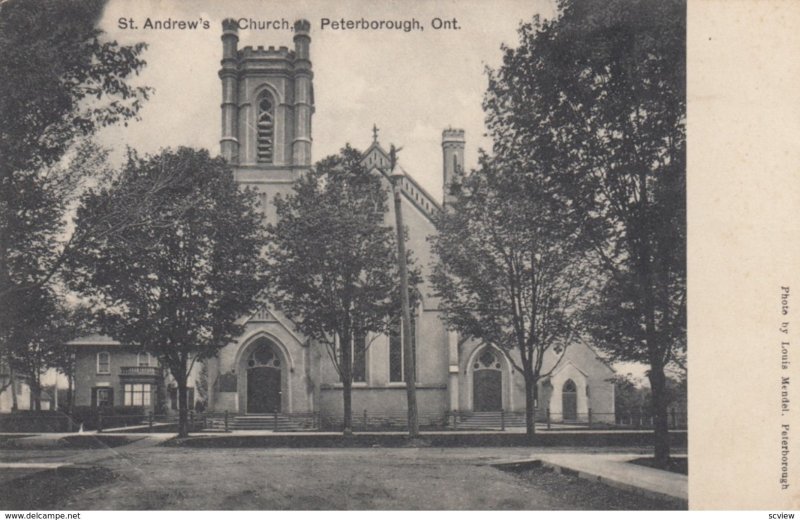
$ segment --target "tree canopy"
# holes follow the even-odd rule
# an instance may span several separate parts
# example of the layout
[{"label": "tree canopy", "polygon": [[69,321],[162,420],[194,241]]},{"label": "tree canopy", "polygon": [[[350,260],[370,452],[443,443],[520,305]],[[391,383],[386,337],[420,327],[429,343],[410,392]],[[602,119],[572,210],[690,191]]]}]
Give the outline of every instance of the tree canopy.
[{"label": "tree canopy", "polygon": [[519,164],[499,158],[482,157],[480,169],[458,179],[452,187],[453,203],[440,214],[436,222],[438,234],[432,237],[433,250],[438,259],[432,277],[446,324],[461,333],[462,337],[500,348],[509,354],[508,359],[523,375],[526,385],[526,416],[529,436],[534,436],[534,407],[537,383],[558,365],[544,366],[546,353],[559,360],[571,343],[580,339],[580,314],[584,307],[592,281],[587,264],[581,255],[578,227],[565,200],[554,191],[552,173],[542,168],[524,171]]},{"label": "tree canopy", "polygon": [[62,266],[67,249],[81,247],[82,236],[72,236],[67,225],[67,212],[80,179],[97,171],[79,164],[83,159],[100,156],[85,147],[75,153],[75,168],[65,168],[60,164],[81,140],[89,137],[99,128],[135,117],[150,90],[145,87],[132,85],[131,79],[146,65],[141,58],[145,45],[124,46],[104,39],[95,25],[105,4],[97,0],[78,2],[63,0],[22,1],[12,0],[0,4],[0,303],[0,350],[15,351],[17,360],[41,331],[42,322],[33,319],[47,308],[59,306],[52,282]]},{"label": "tree canopy", "polygon": [[[344,385],[344,431],[351,428],[350,390],[352,382],[353,357],[370,344],[355,339],[388,332],[400,318],[400,298],[396,243],[392,227],[386,224],[387,194],[380,175],[370,173],[362,163],[362,152],[347,146],[339,154],[322,159],[306,174],[294,183],[292,193],[286,197],[276,196],[277,223],[268,226],[270,241],[269,252],[270,302],[286,314],[303,334],[326,346]],[[414,287],[419,278],[415,271],[410,286]]]},{"label": "tree canopy", "polygon": [[529,164],[547,164],[560,171],[559,189],[581,221],[582,235],[595,260],[604,270],[607,282],[587,325],[597,345],[617,359],[648,363],[656,418],[656,458],[663,464],[669,456],[664,390],[666,365],[682,358],[686,345],[685,99],[685,1],[615,0],[601,2],[561,0],[557,17],[546,21],[536,19],[519,27],[519,47],[505,47],[502,67],[490,73],[490,87],[484,104],[496,155],[510,154]]},{"label": "tree canopy", "polygon": [[[109,185],[88,191],[78,211],[77,224],[103,222],[110,232],[97,234],[86,245],[69,257],[69,280],[72,288],[89,298],[98,314],[102,331],[124,344],[133,345],[156,355],[170,370],[179,388],[181,433],[185,435],[187,378],[195,362],[211,357],[242,332],[241,318],[254,310],[266,285],[266,261],[263,255],[266,242],[261,215],[255,208],[256,198],[252,190],[240,190],[230,169],[223,159],[210,157],[207,151],[180,148],[141,158],[133,152],[118,178]],[[129,221],[133,213],[137,224],[120,229],[117,220]]]}]

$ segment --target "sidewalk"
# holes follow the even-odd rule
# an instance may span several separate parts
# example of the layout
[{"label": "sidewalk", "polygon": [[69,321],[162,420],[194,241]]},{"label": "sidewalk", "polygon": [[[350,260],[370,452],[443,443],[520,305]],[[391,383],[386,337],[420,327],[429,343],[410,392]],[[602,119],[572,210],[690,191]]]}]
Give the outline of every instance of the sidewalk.
[{"label": "sidewalk", "polygon": [[656,469],[626,462],[643,456],[635,453],[621,454],[601,454],[555,453],[538,455],[533,458],[522,461],[508,462],[495,465],[499,467],[521,466],[538,462],[559,472],[576,474],[580,478],[602,482],[610,486],[643,494],[647,496],[677,500],[688,507],[688,476],[680,474]]}]

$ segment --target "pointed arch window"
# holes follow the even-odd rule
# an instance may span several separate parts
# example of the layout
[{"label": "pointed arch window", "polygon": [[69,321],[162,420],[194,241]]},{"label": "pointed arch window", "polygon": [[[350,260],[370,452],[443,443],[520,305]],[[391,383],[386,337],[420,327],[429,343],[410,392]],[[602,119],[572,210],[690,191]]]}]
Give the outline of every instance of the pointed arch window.
[{"label": "pointed arch window", "polygon": [[[400,319],[393,325],[389,335],[389,368],[390,382],[402,382],[406,380],[402,337],[402,320]],[[411,348],[412,354],[416,354],[416,315],[412,312],[410,325],[411,337]]]},{"label": "pointed arch window", "polygon": [[265,91],[259,95],[257,103],[257,121],[256,125],[257,137],[257,162],[271,164],[274,158],[274,119],[275,109],[274,102],[271,95]]}]

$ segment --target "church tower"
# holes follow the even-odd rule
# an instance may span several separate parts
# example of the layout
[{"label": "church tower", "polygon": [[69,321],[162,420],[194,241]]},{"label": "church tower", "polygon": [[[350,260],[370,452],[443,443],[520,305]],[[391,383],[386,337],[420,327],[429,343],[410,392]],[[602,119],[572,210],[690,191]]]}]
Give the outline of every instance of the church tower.
[{"label": "church tower", "polygon": [[294,50],[283,47],[246,47],[238,49],[238,26],[236,20],[227,19],[223,21],[222,47],[223,53],[219,74],[222,84],[222,126],[221,153],[234,167],[239,181],[243,183],[285,182],[294,180],[311,166],[311,123],[314,110],[313,75],[310,57],[310,23],[306,20],[297,20],[294,25]]},{"label": "church tower", "polygon": [[448,206],[452,200],[450,193],[450,185],[456,175],[464,172],[464,159],[465,133],[463,129],[458,129],[448,128],[443,130],[442,139],[443,163],[443,205]]}]

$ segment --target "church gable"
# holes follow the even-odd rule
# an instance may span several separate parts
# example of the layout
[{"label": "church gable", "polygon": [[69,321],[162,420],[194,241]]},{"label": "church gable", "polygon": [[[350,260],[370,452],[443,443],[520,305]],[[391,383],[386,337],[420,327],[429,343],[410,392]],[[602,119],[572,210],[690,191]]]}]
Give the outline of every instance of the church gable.
[{"label": "church gable", "polygon": [[389,168],[389,159],[388,155],[377,142],[374,142],[363,155],[362,164],[366,167],[370,169],[374,168],[385,169]]},{"label": "church gable", "polygon": [[[441,210],[441,207],[427,191],[423,188],[398,164],[397,166],[403,174],[403,178],[401,182],[401,192],[405,196],[406,200],[416,207],[429,221],[432,221],[435,213]],[[376,169],[388,180],[391,182],[389,170],[390,166],[389,153],[385,151],[378,142],[376,137],[373,142],[364,154],[362,161],[363,165],[372,171]]]}]

